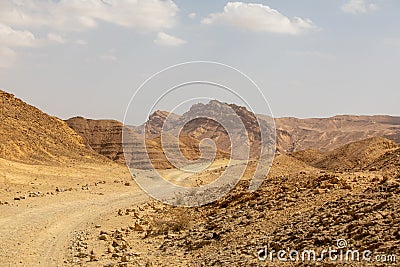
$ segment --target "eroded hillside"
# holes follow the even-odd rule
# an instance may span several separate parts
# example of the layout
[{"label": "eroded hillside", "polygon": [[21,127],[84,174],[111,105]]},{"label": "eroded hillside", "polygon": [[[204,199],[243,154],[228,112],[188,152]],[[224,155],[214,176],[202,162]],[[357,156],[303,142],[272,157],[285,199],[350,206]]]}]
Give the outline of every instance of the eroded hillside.
[{"label": "eroded hillside", "polygon": [[0,158],[24,162],[30,164],[48,162],[59,163],[70,159],[89,160],[106,160],[90,148],[86,146],[83,139],[63,121],[55,117],[49,116],[33,106],[27,104],[13,95],[0,90],[0,119],[1,123],[0,132]]}]

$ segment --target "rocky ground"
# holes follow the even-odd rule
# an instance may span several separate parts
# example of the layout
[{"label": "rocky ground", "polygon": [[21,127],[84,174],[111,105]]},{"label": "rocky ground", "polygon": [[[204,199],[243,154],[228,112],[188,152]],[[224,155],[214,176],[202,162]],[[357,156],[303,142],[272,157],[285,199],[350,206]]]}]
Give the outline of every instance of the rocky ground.
[{"label": "rocky ground", "polygon": [[[108,166],[85,163],[61,167],[57,166],[29,165],[4,160],[0,161],[7,174],[2,176],[1,197],[0,239],[5,246],[1,246],[0,261],[2,266],[225,266],[298,266],[396,266],[397,262],[331,262],[297,261],[283,263],[277,259],[276,251],[315,249],[319,254],[323,249],[336,248],[338,239],[345,239],[349,249],[370,250],[376,255],[399,255],[399,210],[400,158],[398,149],[394,148],[382,154],[366,168],[357,167],[349,171],[319,169],[289,155],[278,155],[268,176],[260,188],[252,193],[246,189],[254,164],[247,170],[244,180],[224,198],[208,205],[196,208],[182,208],[172,207],[150,199],[135,185],[126,169],[114,164]],[[218,166],[196,177],[206,181],[211,177],[217,177],[222,168]],[[258,253],[266,247],[275,250],[274,261],[258,259],[266,253]],[[176,174],[173,170],[164,170],[164,174],[173,180]]]},{"label": "rocky ground", "polygon": [[[339,239],[346,239],[349,249],[371,250],[375,254],[399,255],[399,189],[400,179],[399,175],[389,177],[379,171],[338,172],[326,171],[304,166],[302,162],[283,155],[276,158],[273,169],[261,188],[253,193],[247,192],[246,181],[241,182],[229,195],[217,202],[198,208],[174,208],[154,201],[120,210],[111,218],[101,221],[83,234],[79,233],[70,247],[69,264],[87,266],[264,266],[281,266],[283,262],[277,260],[271,261],[261,261],[258,257],[258,252],[266,246],[276,251],[313,249],[318,252],[330,247],[335,248]],[[290,266],[296,265],[317,266],[363,266],[368,265],[379,266],[379,262],[334,262],[327,260],[322,262],[314,261],[299,261],[284,263]],[[397,263],[385,262],[382,266]]]}]

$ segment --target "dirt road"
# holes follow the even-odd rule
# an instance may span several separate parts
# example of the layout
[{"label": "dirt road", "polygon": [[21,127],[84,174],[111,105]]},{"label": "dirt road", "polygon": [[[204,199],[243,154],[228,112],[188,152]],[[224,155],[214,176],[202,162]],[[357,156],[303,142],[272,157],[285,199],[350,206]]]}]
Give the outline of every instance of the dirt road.
[{"label": "dirt road", "polygon": [[0,266],[52,266],[63,265],[67,252],[67,248],[75,230],[82,229],[95,222],[97,218],[113,213],[116,209],[121,208],[145,201],[149,198],[137,188],[130,187],[130,188],[115,192],[109,192],[103,195],[73,194],[51,199],[43,198],[29,205],[25,204],[17,206],[0,207],[0,211],[2,215],[0,219],[0,238],[1,242],[0,255]]}]

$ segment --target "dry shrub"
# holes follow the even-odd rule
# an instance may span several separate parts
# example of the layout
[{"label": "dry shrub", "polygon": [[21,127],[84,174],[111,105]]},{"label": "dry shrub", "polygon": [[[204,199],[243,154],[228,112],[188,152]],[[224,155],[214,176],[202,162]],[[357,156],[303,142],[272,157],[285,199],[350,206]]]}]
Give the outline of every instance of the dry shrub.
[{"label": "dry shrub", "polygon": [[191,220],[191,217],[187,209],[183,208],[175,208],[162,213],[157,216],[153,221],[153,229],[156,234],[166,234],[169,232],[180,232],[189,228]]}]

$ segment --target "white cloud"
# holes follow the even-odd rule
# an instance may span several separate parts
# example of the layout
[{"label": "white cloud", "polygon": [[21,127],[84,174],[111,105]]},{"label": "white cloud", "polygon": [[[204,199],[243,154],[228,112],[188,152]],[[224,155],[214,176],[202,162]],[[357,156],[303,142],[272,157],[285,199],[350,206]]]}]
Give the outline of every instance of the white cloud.
[{"label": "white cloud", "polygon": [[179,46],[183,45],[187,43],[188,42],[184,40],[171,35],[167,34],[163,32],[159,32],[157,36],[157,39],[153,41],[158,45],[165,46]]},{"label": "white cloud", "polygon": [[52,33],[49,33],[47,36],[48,41],[56,43],[62,44],[66,43],[66,40],[60,35]]},{"label": "white cloud", "polygon": [[195,13],[192,13],[188,14],[188,17],[191,19],[195,19],[197,16],[197,14]]},{"label": "white cloud", "polygon": [[341,8],[343,12],[347,13],[356,14],[364,14],[373,11],[377,10],[378,6],[376,4],[372,3],[367,3],[366,0],[349,0],[348,2],[344,4]]},{"label": "white cloud", "polygon": [[38,43],[34,35],[30,31],[22,30],[24,31],[16,30],[4,24],[0,23],[0,46],[13,47],[29,47],[34,46]]},{"label": "white cloud", "polygon": [[0,46],[0,68],[6,68],[11,66],[14,62],[15,61],[16,55],[15,51],[10,48]]},{"label": "white cloud", "polygon": [[37,46],[40,42],[35,38],[34,34],[29,31],[23,30],[16,30],[4,24],[0,23],[0,68],[4,68],[9,67],[13,64],[16,58],[16,52],[11,48],[16,47],[32,47]]},{"label": "white cloud", "polygon": [[157,31],[170,28],[175,25],[178,8],[172,0],[88,0],[84,1],[78,0],[70,0],[50,1],[32,0],[18,1],[4,0],[0,2],[0,20],[7,25],[30,28],[38,28],[43,27],[65,31],[83,31],[97,26],[97,21],[103,21],[120,26],[134,28],[147,31]]},{"label": "white cloud", "polygon": [[12,65],[16,58],[16,52],[11,48],[18,47],[34,47],[40,45],[41,41],[35,38],[34,34],[32,32],[25,30],[18,30],[14,29],[7,25],[0,23],[0,67],[3,68],[8,67]]},{"label": "white cloud", "polygon": [[[62,44],[69,43],[80,45],[84,45],[88,43],[83,40],[72,40],[52,32],[83,31],[96,27],[99,21],[105,22],[119,26],[130,28],[134,28],[140,31],[145,31],[156,32],[173,27],[176,23],[176,17],[179,10],[176,4],[171,0],[56,0],[58,1],[50,0],[46,1],[40,0],[0,0],[0,49],[2,49],[2,59],[6,57],[9,58],[17,56],[12,47],[28,47],[39,46],[54,43]],[[36,29],[47,33],[47,38],[37,39],[31,31],[35,32]],[[102,60],[116,60],[115,56],[109,55],[104,55]]]},{"label": "white cloud", "polygon": [[316,25],[309,19],[305,19],[297,17],[291,19],[266,5],[240,2],[228,2],[224,8],[223,12],[210,14],[202,20],[202,24],[210,25],[215,24],[226,25],[249,31],[258,32],[265,32],[289,34],[294,34],[292,35],[300,34],[317,29]]}]

